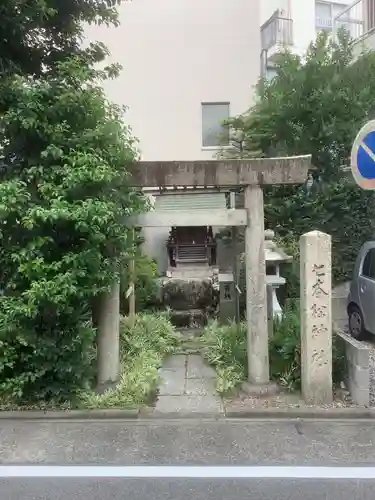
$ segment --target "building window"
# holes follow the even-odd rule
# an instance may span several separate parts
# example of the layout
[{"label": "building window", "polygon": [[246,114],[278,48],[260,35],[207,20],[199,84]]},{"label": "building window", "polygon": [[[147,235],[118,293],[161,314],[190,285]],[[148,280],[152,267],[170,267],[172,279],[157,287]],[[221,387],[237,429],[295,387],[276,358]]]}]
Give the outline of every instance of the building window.
[{"label": "building window", "polygon": [[217,147],[229,145],[229,127],[223,126],[223,122],[229,118],[229,102],[218,102],[214,103],[202,103],[202,147]]},{"label": "building window", "polygon": [[334,2],[315,1],[315,9],[316,29],[319,31],[323,30],[331,32],[333,27],[333,22],[336,16],[338,16],[341,12],[347,8],[348,5]]}]

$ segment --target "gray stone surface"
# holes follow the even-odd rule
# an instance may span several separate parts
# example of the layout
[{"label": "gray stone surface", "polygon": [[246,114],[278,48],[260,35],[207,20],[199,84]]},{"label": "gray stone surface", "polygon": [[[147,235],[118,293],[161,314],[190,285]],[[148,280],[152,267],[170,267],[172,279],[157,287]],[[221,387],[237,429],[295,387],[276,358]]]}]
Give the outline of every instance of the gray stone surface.
[{"label": "gray stone surface", "polygon": [[163,396],[166,395],[172,395],[174,396],[183,395],[185,391],[185,372],[175,372],[171,370],[164,370],[161,374],[161,383],[159,389],[159,395]]},{"label": "gray stone surface", "polygon": [[369,406],[370,402],[370,351],[368,346],[356,340],[346,333],[341,331],[336,331],[335,333],[344,344],[347,370],[345,382],[354,403],[360,406]]},{"label": "gray stone surface", "polygon": [[330,235],[317,231],[310,231],[300,237],[300,276],[301,298],[300,302],[301,312],[301,377],[302,393],[306,403],[313,405],[331,404],[333,396],[332,387],[332,304],[331,299],[332,293],[331,270],[331,239]]},{"label": "gray stone surface", "polygon": [[264,209],[263,190],[257,186],[246,186],[245,191],[245,206],[248,212],[248,225],[245,230],[245,255],[246,277],[246,301],[247,337],[248,377],[251,384],[265,385],[269,383],[269,363],[267,309],[266,290],[265,247],[264,222]]},{"label": "gray stone surface", "polygon": [[160,372],[161,381],[158,398],[155,408],[155,412],[160,413],[182,413],[197,412],[202,413],[206,412],[216,414],[223,413],[223,407],[220,397],[216,394],[215,387],[215,371],[205,363],[200,355],[176,355],[167,359]]},{"label": "gray stone surface", "polygon": [[[375,434],[373,422],[275,421],[207,421],[198,419],[186,421],[147,421],[129,422],[119,421],[67,422],[2,422],[0,429],[0,462],[4,465],[101,465],[109,467],[138,465],[209,466],[293,466],[336,466],[372,466],[375,462]],[[325,479],[281,479],[259,478],[227,479],[225,473],[215,479],[127,478],[24,478],[0,479],[1,500],[207,500],[348,500],[372,500],[374,496],[375,480]]]},{"label": "gray stone surface", "polygon": [[248,382],[244,382],[241,387],[242,391],[246,394],[250,396],[259,396],[257,397],[266,396],[272,396],[280,392],[280,387],[275,383],[271,382],[267,384],[263,385],[252,384]]},{"label": "gray stone surface", "polygon": [[269,158],[258,158],[242,160],[231,160],[189,161],[178,162],[174,161],[164,161],[152,162],[140,161],[128,167],[132,176],[131,185],[135,187],[166,187],[187,186],[232,186],[290,184],[301,184],[306,181],[308,171],[311,167],[311,154],[302,156]]},{"label": "gray stone surface", "polygon": [[169,357],[164,361],[163,366],[163,370],[170,369],[168,370],[173,370],[180,369],[185,370],[186,360],[186,356],[184,355],[174,355]]},{"label": "gray stone surface", "polygon": [[120,284],[115,282],[112,285],[110,292],[101,296],[96,301],[98,310],[94,312],[97,318],[98,324],[97,347],[98,358],[97,362],[98,368],[98,377],[97,381],[99,386],[103,386],[118,381],[120,372],[119,334],[120,328]]},{"label": "gray stone surface", "polygon": [[[375,430],[373,421],[332,422],[328,421],[263,420],[259,421],[237,420],[212,420],[192,419],[188,420],[88,421],[50,421],[46,422],[2,421],[0,428],[0,464],[52,464],[139,465],[143,464],[158,465],[255,465],[318,465],[322,466],[350,464],[354,465],[375,464]],[[48,500],[55,500],[52,495]]]},{"label": "gray stone surface", "polygon": [[201,355],[190,355],[188,359],[187,370],[187,378],[215,378],[216,374],[214,369],[205,363]]},{"label": "gray stone surface", "polygon": [[248,500],[315,500],[320,499],[327,500],[373,500],[375,480],[335,479],[306,479],[288,478],[284,479],[252,478],[236,479],[226,478],[223,471],[224,477],[214,478],[140,478],[135,479],[121,478],[66,478],[18,479],[6,480],[2,482],[2,500],[125,500],[208,500],[236,500],[244,498]]},{"label": "gray stone surface", "polygon": [[197,412],[201,413],[205,412],[212,413],[222,413],[223,410],[220,399],[214,395],[210,394],[201,395],[196,393],[192,394],[179,396],[167,395],[159,397],[155,408],[156,412],[169,413],[190,413]]},{"label": "gray stone surface", "polygon": [[185,392],[188,395],[212,395],[216,396],[215,383],[215,378],[190,378],[186,379]]}]

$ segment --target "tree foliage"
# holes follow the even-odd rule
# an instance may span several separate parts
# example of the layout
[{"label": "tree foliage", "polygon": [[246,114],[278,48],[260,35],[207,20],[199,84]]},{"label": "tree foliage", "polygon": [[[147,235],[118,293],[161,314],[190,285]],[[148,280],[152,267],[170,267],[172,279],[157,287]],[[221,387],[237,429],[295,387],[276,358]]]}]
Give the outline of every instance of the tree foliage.
[{"label": "tree foliage", "polygon": [[126,166],[136,157],[135,142],[128,128],[123,125],[122,109],[106,101],[100,82],[107,74],[95,72],[78,55],[57,64],[55,72],[47,78],[15,77],[9,94],[12,104],[0,120],[1,141],[0,186],[0,234],[2,242],[0,253],[0,287],[2,294],[0,301],[0,391],[17,398],[65,398],[86,382],[92,354],[94,330],[91,324],[90,302],[93,297],[108,289],[130,252],[124,220],[126,216],[144,207],[142,195],[128,186]]},{"label": "tree foliage", "polygon": [[0,7],[1,30],[0,49],[0,74],[8,73],[12,74],[16,72],[28,75],[39,75],[54,69],[58,63],[73,55],[83,56],[92,62],[104,59],[107,52],[104,45],[94,42],[83,49],[82,42],[83,37],[84,23],[103,23],[116,25],[118,21],[118,15],[116,7],[122,0],[2,0]]},{"label": "tree foliage", "polygon": [[311,191],[304,186],[300,187],[281,186],[266,190],[265,208],[267,225],[282,236],[296,239],[303,233],[312,229],[319,229],[332,235],[335,278],[340,280],[348,277],[358,250],[364,241],[373,235],[372,221],[373,213],[372,195],[361,190],[343,177],[342,166],[348,165],[351,146],[360,127],[369,119],[374,117],[375,105],[375,53],[364,53],[357,61],[353,61],[351,40],[345,32],[341,32],[338,42],[334,42],[321,33],[302,58],[287,52],[281,54],[277,64],[277,75],[270,81],[260,81],[257,90],[257,102],[245,114],[231,119],[229,123],[241,140],[239,146],[225,154],[242,157],[261,155],[267,157],[289,155],[312,154],[314,184]]}]

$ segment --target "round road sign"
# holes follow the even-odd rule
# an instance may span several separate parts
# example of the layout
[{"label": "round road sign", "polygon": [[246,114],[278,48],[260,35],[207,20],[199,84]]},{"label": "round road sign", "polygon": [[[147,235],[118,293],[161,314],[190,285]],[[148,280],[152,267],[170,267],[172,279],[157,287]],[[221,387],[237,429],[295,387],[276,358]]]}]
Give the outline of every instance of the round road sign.
[{"label": "round road sign", "polygon": [[353,176],[356,182],[362,189],[371,190],[375,190],[375,120],[370,121],[362,127],[355,140],[352,147],[351,158],[351,168]]}]

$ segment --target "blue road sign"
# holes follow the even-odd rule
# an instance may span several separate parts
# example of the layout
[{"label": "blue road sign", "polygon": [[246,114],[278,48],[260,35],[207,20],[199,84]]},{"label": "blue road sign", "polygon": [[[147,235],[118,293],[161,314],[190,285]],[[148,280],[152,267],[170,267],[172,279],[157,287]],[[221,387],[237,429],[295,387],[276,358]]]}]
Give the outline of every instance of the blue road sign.
[{"label": "blue road sign", "polygon": [[356,182],[362,189],[371,190],[375,190],[375,120],[372,120],[362,127],[355,140],[352,147],[351,158],[351,168],[353,176]]}]

